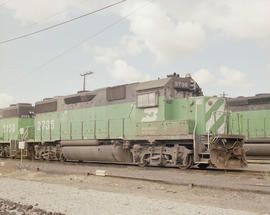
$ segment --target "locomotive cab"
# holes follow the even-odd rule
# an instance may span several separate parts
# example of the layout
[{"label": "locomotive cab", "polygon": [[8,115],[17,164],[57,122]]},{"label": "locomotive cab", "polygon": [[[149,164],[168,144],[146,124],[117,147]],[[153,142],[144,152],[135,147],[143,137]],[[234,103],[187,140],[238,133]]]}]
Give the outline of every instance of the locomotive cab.
[{"label": "locomotive cab", "polygon": [[[146,163],[152,165],[178,165],[181,167],[187,168],[193,165],[197,165],[200,167],[205,167],[209,165],[219,168],[241,167],[246,166],[245,153],[243,149],[243,136],[232,135],[228,135],[227,130],[227,118],[226,103],[223,98],[202,96],[201,90],[195,81],[189,75],[184,78],[174,74],[165,79],[138,84],[137,93],[136,130],[136,139],[146,139],[150,144],[156,144],[161,146],[154,149],[145,147],[139,149],[145,151],[143,156],[137,155],[137,160],[142,163]],[[138,154],[138,150],[135,150],[135,154]],[[166,152],[163,155],[160,151]]]}]

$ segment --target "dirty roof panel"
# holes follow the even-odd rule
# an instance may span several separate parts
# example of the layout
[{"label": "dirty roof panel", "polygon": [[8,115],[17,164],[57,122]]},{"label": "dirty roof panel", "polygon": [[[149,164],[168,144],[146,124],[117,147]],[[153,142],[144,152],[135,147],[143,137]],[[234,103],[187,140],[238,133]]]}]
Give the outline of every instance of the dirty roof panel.
[{"label": "dirty roof panel", "polygon": [[139,91],[149,89],[160,88],[165,86],[171,79],[172,78],[166,78],[164,79],[155,80],[151,81],[143,82],[139,83],[136,89],[136,91]]}]

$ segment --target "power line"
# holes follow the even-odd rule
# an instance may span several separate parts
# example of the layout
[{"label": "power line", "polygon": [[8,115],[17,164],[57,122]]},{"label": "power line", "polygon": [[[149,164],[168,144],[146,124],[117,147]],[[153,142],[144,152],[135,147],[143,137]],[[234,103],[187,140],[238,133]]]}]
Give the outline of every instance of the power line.
[{"label": "power line", "polygon": [[[129,12],[129,13],[106,26],[101,29],[95,33],[81,40],[75,44],[61,52],[49,59],[45,62],[22,76],[18,77],[17,80],[19,80],[19,81],[32,74],[39,70],[39,71],[45,67],[49,64],[67,54],[71,51],[79,46],[85,42],[98,36],[111,28],[125,20],[139,10],[143,8],[149,4],[153,2],[153,0],[149,0],[151,1],[148,1],[141,6],[140,6]],[[5,87],[5,90],[9,88],[11,87]],[[11,85],[9,86],[13,86],[15,85]]]},{"label": "power line", "polygon": [[101,34],[107,30],[121,22],[121,20],[118,20],[106,26],[97,32],[86,38],[82,40],[81,40],[77,43],[61,52],[53,57],[49,59],[45,62],[23,76],[19,77],[18,79],[20,80],[29,75],[43,68],[52,62],[65,55],[85,42],[96,37],[97,36]]},{"label": "power line", "polygon": [[35,34],[43,32],[57,27],[73,21],[80,19],[93,14],[109,8],[125,2],[126,0],[121,0],[121,1],[108,5],[99,9],[95,10],[74,18],[61,22],[56,24],[39,30],[29,33],[14,37],[0,42],[0,44],[2,44],[6,43],[20,39],[31,36]]},{"label": "power line", "polygon": [[[132,15],[138,10],[143,8],[148,4],[151,2],[146,2],[148,3],[144,3],[141,7],[138,7],[136,8],[126,15],[120,18],[101,29],[95,33],[81,40],[75,44],[61,52],[53,57],[49,59],[45,62],[37,67],[33,70],[28,73],[27,75],[33,74],[36,70],[41,69],[46,66],[52,62],[65,55],[85,42],[89,40],[94,38],[103,33],[109,29],[120,23],[127,18]],[[24,78],[26,75],[25,75],[20,78]]]},{"label": "power line", "polygon": [[[45,17],[43,17],[45,18],[39,21],[41,22],[30,24],[32,25],[27,25],[26,28],[23,29],[30,29],[35,26],[42,24],[44,24],[46,20],[48,23],[48,19],[49,20],[52,18],[57,17],[57,16],[62,14],[68,11],[66,10],[68,9],[64,9],[64,10],[59,11],[53,14],[49,15]],[[80,4],[83,2],[88,1],[86,0],[82,0],[77,2]]]}]

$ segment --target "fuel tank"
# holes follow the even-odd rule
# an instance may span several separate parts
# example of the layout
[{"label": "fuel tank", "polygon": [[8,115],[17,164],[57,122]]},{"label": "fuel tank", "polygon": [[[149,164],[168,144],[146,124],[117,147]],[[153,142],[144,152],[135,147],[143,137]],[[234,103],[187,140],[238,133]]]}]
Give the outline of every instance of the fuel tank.
[{"label": "fuel tank", "polygon": [[246,144],[245,143],[244,148],[246,151],[246,155],[249,157],[263,157],[269,159],[270,159],[270,144],[256,143],[254,144]]},{"label": "fuel tank", "polygon": [[270,138],[269,137],[265,137],[265,138],[248,138],[244,145],[244,148],[249,159],[270,159]]},{"label": "fuel tank", "polygon": [[62,151],[63,155],[66,160],[72,160],[87,161],[106,162],[125,163],[132,163],[133,161],[132,153],[128,150],[123,149],[121,145],[97,145],[99,146],[91,145],[80,145],[78,146],[64,146],[62,147]]}]

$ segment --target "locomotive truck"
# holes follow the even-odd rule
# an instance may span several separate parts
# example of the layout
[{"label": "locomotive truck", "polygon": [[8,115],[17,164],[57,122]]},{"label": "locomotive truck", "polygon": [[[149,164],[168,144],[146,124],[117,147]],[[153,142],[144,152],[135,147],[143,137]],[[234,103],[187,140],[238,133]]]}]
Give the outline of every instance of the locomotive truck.
[{"label": "locomotive truck", "polygon": [[[247,165],[243,148],[244,136],[228,132],[228,127],[226,102],[224,98],[203,96],[202,90],[190,76],[182,77],[174,73],[162,79],[103,88],[90,91],[82,91],[72,95],[58,96],[40,101],[35,103],[34,112],[35,116],[32,126],[34,130],[34,139],[31,135],[26,138],[22,138],[26,143],[27,156],[33,159],[58,160],[87,161],[135,164],[142,166],[163,166],[185,168],[196,166],[204,168],[210,165],[219,168],[243,167]],[[20,136],[16,133],[13,137],[7,140],[18,142]],[[3,135],[7,132],[1,127]],[[23,128],[18,125],[14,130]],[[3,116],[1,120],[8,120]],[[16,117],[21,119],[21,114]]]}]

